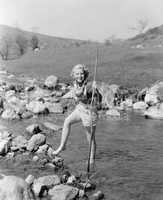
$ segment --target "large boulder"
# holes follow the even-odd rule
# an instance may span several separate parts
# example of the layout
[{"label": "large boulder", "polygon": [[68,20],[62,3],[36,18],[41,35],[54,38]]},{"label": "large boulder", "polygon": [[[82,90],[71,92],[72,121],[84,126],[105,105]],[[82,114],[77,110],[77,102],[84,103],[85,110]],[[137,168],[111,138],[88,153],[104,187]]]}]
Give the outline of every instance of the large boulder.
[{"label": "large boulder", "polygon": [[47,109],[43,102],[39,101],[31,101],[30,103],[26,105],[26,109],[30,111],[35,114],[40,114],[45,113]]},{"label": "large boulder", "polygon": [[50,122],[44,122],[43,125],[47,128],[54,131],[58,131],[62,129],[62,127],[58,125],[54,124]]},{"label": "large boulder", "polygon": [[108,109],[110,110],[106,111],[106,115],[109,116],[116,117],[120,117],[120,112],[118,110],[114,109]]},{"label": "large boulder", "polygon": [[12,133],[6,130],[8,129],[4,126],[0,125],[0,139],[3,139],[1,140],[6,139],[12,139]]},{"label": "large boulder", "polygon": [[39,154],[44,154],[45,155],[46,154],[49,147],[47,144],[46,144],[39,146],[39,147],[36,153]]},{"label": "large boulder", "polygon": [[16,119],[20,119],[20,117],[13,108],[8,108],[4,110],[1,116],[3,119],[10,119],[11,120]]},{"label": "large boulder", "polygon": [[10,146],[11,142],[10,144],[10,139],[1,139],[0,142],[0,155],[4,155],[8,153]]},{"label": "large boulder", "polygon": [[54,76],[55,75],[51,75],[47,77],[45,81],[45,86],[47,86],[49,88],[55,88],[58,82],[58,77]]},{"label": "large boulder", "polygon": [[0,181],[0,199],[3,200],[33,200],[32,196],[33,196],[27,183],[21,178],[14,176],[1,176]]},{"label": "large boulder", "polygon": [[157,119],[163,119],[163,103],[159,104],[158,105],[149,107],[144,113],[144,115],[146,118]]},{"label": "large boulder", "polygon": [[5,98],[7,102],[12,96],[15,96],[15,91],[13,90],[8,90],[5,94]]},{"label": "large boulder", "polygon": [[46,175],[48,176],[39,177],[39,178],[34,180],[33,186],[33,190],[36,196],[40,196],[40,194],[44,188],[45,188],[49,189],[54,187],[56,185],[60,184],[60,178],[56,175]]},{"label": "large boulder", "polygon": [[61,103],[55,103],[45,102],[45,104],[44,104],[47,109],[48,109],[50,113],[63,113],[63,108]]},{"label": "large boulder", "polygon": [[36,134],[40,132],[41,132],[41,128],[40,128],[39,124],[33,124],[29,125],[27,128],[26,126],[26,131],[31,134],[31,135]]},{"label": "large boulder", "polygon": [[148,106],[144,101],[140,101],[133,104],[133,109],[138,110],[145,110]]},{"label": "large boulder", "polygon": [[16,150],[26,149],[28,141],[27,140],[24,136],[20,135],[16,137],[12,140],[11,149],[13,151],[18,151]]},{"label": "large boulder", "polygon": [[46,139],[45,135],[39,133],[37,134],[32,136],[30,140],[28,142],[27,146],[27,150],[30,151],[37,150],[39,146],[45,144],[46,140]]},{"label": "large boulder", "polygon": [[8,101],[7,99],[4,107],[6,109],[10,109],[14,110],[17,114],[22,114],[25,110],[25,106],[27,102],[25,100],[21,100],[15,96],[10,96],[12,97],[8,98]]},{"label": "large boulder", "polygon": [[29,95],[30,99],[37,100],[38,99],[42,99],[40,98],[44,99],[46,97],[50,96],[50,91],[48,90],[43,89],[39,87],[36,87],[35,89],[30,92],[29,91]]},{"label": "large boulder", "polygon": [[49,191],[49,195],[53,197],[50,198],[53,200],[72,200],[74,199],[78,196],[79,190],[80,189],[67,185],[60,184],[60,185],[55,186],[51,189]]},{"label": "large boulder", "polygon": [[163,101],[163,82],[157,82],[151,86],[146,92],[145,99],[144,99],[146,103],[150,105],[154,105],[161,101]]}]

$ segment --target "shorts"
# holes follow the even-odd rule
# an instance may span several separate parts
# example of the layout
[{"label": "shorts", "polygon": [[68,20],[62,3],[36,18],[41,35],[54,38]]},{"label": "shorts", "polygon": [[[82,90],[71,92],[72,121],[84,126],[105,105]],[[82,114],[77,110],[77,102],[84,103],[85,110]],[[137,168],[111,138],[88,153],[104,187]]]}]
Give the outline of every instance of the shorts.
[{"label": "shorts", "polygon": [[89,108],[88,108],[85,106],[81,104],[78,104],[75,109],[74,111],[75,113],[73,114],[76,114],[81,120],[83,124],[83,126],[87,127],[96,126],[98,118],[98,116],[97,112],[89,110],[91,109]]}]

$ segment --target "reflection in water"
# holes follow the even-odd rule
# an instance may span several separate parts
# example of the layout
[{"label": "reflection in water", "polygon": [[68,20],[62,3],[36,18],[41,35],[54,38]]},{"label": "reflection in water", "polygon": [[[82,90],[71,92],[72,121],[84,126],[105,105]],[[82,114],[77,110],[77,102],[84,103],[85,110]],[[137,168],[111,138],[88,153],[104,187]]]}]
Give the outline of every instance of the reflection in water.
[{"label": "reflection in water", "polygon": [[[100,120],[98,124],[96,135],[97,145],[96,168],[96,173],[93,174],[92,179],[97,183],[97,188],[102,190],[105,194],[106,198],[118,200],[123,199],[128,200],[135,199],[150,200],[161,199],[163,194],[163,135],[163,121],[146,119],[138,113],[126,112],[128,113],[122,113],[120,119],[115,119],[109,118]],[[88,155],[88,146],[83,129],[81,125],[74,125],[68,142],[66,151],[61,154],[65,159],[65,163],[73,173],[80,173],[85,174],[86,168],[86,163]],[[55,173],[52,170],[44,169],[30,162],[13,163],[9,162],[1,162],[1,167],[6,173],[19,175],[25,178],[28,174],[32,174],[38,176]],[[13,133],[17,135],[25,133],[25,127],[32,123],[37,122],[41,123],[45,118],[39,118],[37,119],[30,119],[25,121],[11,122],[1,121],[1,124],[6,125]],[[57,148],[60,140],[60,133],[55,134],[47,134],[48,143],[52,144],[54,148]],[[63,116],[59,120],[54,116],[48,116],[46,120],[62,125],[63,121]]]}]

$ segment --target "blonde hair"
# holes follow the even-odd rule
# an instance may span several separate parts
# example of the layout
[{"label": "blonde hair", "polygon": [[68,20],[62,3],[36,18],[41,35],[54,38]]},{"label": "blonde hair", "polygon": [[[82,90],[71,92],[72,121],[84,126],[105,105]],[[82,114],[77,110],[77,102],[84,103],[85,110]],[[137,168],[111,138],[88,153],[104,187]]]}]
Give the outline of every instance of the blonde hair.
[{"label": "blonde hair", "polygon": [[83,64],[79,64],[75,65],[72,69],[71,74],[70,74],[73,79],[74,77],[74,72],[78,69],[79,69],[83,70],[84,74],[84,79],[86,80],[88,78],[89,74],[88,68]]}]

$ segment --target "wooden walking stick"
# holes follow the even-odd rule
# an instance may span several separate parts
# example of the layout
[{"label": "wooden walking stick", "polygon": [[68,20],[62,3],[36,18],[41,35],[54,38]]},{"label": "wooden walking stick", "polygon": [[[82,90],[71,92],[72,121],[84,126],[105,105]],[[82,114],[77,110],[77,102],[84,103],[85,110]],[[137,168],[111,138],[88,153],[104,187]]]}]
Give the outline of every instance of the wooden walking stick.
[{"label": "wooden walking stick", "polygon": [[[89,147],[88,161],[87,168],[87,180],[89,180],[90,176],[90,161],[91,157],[92,145],[94,135],[93,130],[93,126],[92,115],[92,111],[94,100],[95,91],[95,87],[94,86],[92,91],[91,106],[91,135]],[[97,71],[98,59],[98,49],[97,47],[96,53],[96,57],[94,70],[93,83],[94,84],[95,84]]]}]

